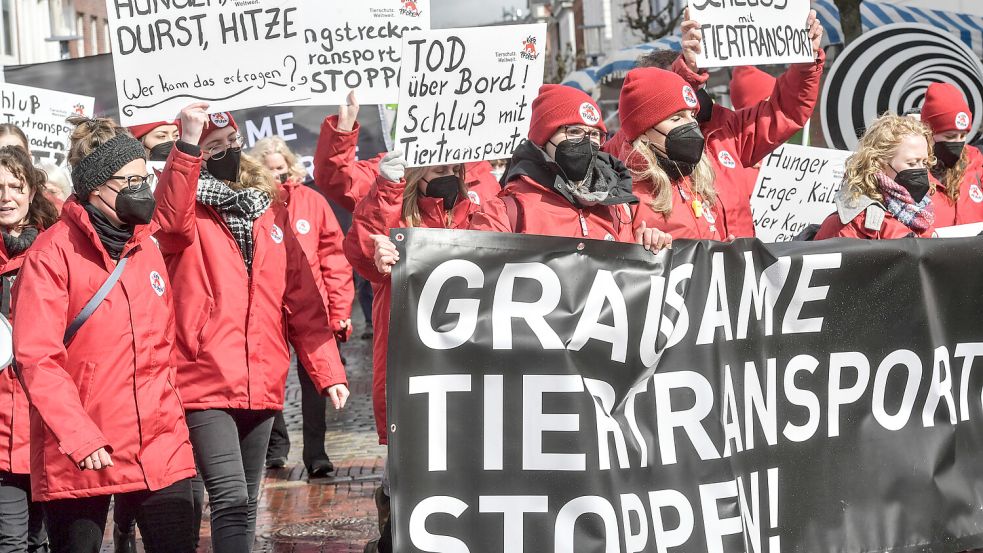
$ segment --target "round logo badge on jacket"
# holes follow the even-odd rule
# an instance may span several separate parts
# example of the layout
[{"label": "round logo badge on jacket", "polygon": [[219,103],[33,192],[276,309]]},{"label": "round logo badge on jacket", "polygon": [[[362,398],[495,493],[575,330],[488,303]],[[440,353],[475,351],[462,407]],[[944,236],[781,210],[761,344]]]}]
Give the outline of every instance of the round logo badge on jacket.
[{"label": "round logo badge on jacket", "polygon": [[712,206],[708,202],[703,202],[703,216],[707,222],[711,225],[715,225],[715,217]]},{"label": "round logo badge on jacket", "polygon": [[693,89],[688,85],[684,85],[682,92],[683,98],[685,102],[690,108],[694,108],[698,106],[699,102],[695,93]]},{"label": "round logo badge on jacket", "polygon": [[587,126],[596,126],[600,121],[600,114],[595,106],[589,102],[583,102],[579,108],[579,113],[582,120]]},{"label": "round logo badge on jacket", "polygon": [[163,279],[160,273],[156,271],[153,271],[149,274],[151,287],[158,296],[162,296],[165,292],[165,284]]},{"label": "round logo badge on jacket", "polygon": [[979,203],[983,202],[983,191],[979,185],[980,184],[974,184],[970,186],[969,193],[970,197],[975,203]]},{"label": "round logo badge on jacket", "polygon": [[311,229],[311,225],[306,219],[301,219],[297,221],[295,226],[298,233],[302,235],[305,235],[309,233]]},{"label": "round logo badge on jacket", "polygon": [[282,229],[275,224],[271,228],[271,237],[274,242],[278,244],[282,243],[284,236]]},{"label": "round logo badge on jacket", "polygon": [[218,128],[224,128],[229,126],[230,122],[228,116],[224,113],[213,113],[215,114],[210,114],[209,118],[214,126]]},{"label": "round logo badge on jacket", "polygon": [[477,192],[473,190],[469,190],[467,195],[469,199],[472,203],[476,205],[480,205],[480,197]]},{"label": "round logo badge on jacket", "polygon": [[732,169],[736,167],[736,162],[730,153],[725,150],[723,150],[718,153],[718,159],[722,165],[728,168]]},{"label": "round logo badge on jacket", "polygon": [[970,118],[968,114],[964,112],[960,112],[956,114],[955,123],[957,130],[966,130],[970,128],[971,122]]}]

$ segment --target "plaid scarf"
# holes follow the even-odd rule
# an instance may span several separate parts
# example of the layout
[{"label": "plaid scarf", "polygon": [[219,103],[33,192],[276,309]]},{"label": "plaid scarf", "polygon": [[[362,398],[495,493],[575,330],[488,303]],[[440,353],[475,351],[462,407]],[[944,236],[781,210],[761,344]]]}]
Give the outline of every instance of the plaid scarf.
[{"label": "plaid scarf", "polygon": [[884,174],[879,172],[877,176],[880,190],[883,195],[887,210],[898,220],[914,231],[922,232],[930,228],[934,223],[934,206],[932,206],[930,197],[927,193],[921,202],[915,203],[909,191]]},{"label": "plaid scarf", "polygon": [[252,234],[253,224],[270,206],[272,201],[266,193],[254,188],[234,190],[225,182],[217,179],[203,170],[198,180],[197,197],[198,201],[214,208],[219,212],[239,247],[246,269],[251,273],[254,249],[254,242]]}]

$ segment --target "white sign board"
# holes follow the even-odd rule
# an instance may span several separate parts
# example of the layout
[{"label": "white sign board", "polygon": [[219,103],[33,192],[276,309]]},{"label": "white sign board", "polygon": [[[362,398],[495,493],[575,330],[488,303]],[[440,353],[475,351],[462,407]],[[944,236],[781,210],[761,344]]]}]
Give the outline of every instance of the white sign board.
[{"label": "white sign board", "polygon": [[23,130],[29,139],[31,151],[37,163],[50,162],[60,166],[65,166],[73,126],[66,122],[66,118],[75,115],[92,116],[95,98],[62,92],[11,84],[0,84],[0,122],[15,124]]},{"label": "white sign board", "polygon": [[516,146],[528,135],[531,105],[543,81],[545,62],[546,25],[524,25],[409,32],[404,36],[399,103],[397,118],[395,147],[403,150],[410,167],[426,166],[509,158]]},{"label": "white sign board", "polygon": [[832,213],[836,211],[834,200],[843,178],[846,160],[853,152],[785,144],[778,148],[763,160],[751,201],[751,208],[757,237],[765,242],[779,242],[790,241],[810,224],[820,224]]},{"label": "white sign board", "polygon": [[983,230],[983,223],[972,223],[968,224],[936,228],[936,235],[941,238],[974,237],[979,235]]},{"label": "white sign board", "polygon": [[430,0],[332,0],[330,9],[320,8],[308,11],[305,34],[306,54],[310,69],[307,77],[311,93],[309,98],[296,104],[301,105],[345,105],[348,92],[354,90],[359,104],[388,104],[397,102],[399,93],[398,82],[403,34],[409,30],[430,30]]},{"label": "white sign board", "polygon": [[302,100],[310,95],[306,82],[307,72],[304,39],[305,19],[308,13],[322,8],[315,3],[298,0],[223,0],[219,2],[192,0],[177,2],[136,2],[132,0],[107,0],[120,119],[124,126],[175,119],[182,108],[195,101],[209,102],[211,113]]},{"label": "white sign board", "polygon": [[815,58],[806,22],[810,11],[810,0],[774,0],[752,1],[714,0],[689,0],[689,17],[701,25],[702,39],[702,53],[697,59],[697,64],[700,68],[811,62]]}]

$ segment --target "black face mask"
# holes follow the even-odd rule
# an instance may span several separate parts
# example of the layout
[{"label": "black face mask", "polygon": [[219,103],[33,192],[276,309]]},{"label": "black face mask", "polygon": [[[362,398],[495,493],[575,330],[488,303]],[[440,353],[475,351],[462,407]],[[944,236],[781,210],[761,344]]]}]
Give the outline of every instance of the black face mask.
[{"label": "black face mask", "polygon": [[554,160],[562,171],[561,176],[565,177],[568,181],[575,182],[583,181],[589,175],[601,147],[585,137],[580,142],[576,143],[566,140],[554,145],[556,149],[554,156]]},{"label": "black face mask", "polygon": [[423,196],[438,199],[443,199],[444,209],[448,210],[452,209],[457,202],[460,191],[460,179],[455,175],[446,175],[426,182],[427,186]]},{"label": "black face mask", "polygon": [[665,143],[666,157],[671,161],[682,164],[696,165],[702,157],[705,145],[705,139],[696,121],[676,127],[667,134],[656,131],[666,137]]},{"label": "black face mask", "polygon": [[156,204],[154,195],[149,185],[145,183],[134,189],[125,187],[117,191],[115,208],[99,196],[106,206],[113,210],[121,222],[128,225],[144,225],[150,223],[155,212]]},{"label": "black face mask", "polygon": [[167,160],[171,151],[175,145],[175,141],[168,141],[156,145],[150,149],[148,160],[151,161],[156,161],[163,162]]},{"label": "black face mask", "polygon": [[927,169],[907,169],[898,172],[894,179],[896,183],[905,188],[909,193],[916,204],[921,202],[929,190],[929,177]]},{"label": "black face mask", "polygon": [[277,179],[280,184],[284,184],[288,181],[289,175],[288,173],[282,173],[277,176]]},{"label": "black face mask", "polygon": [[209,173],[217,179],[232,182],[238,182],[241,154],[241,150],[229,148],[220,159],[209,158],[206,162],[206,167]]},{"label": "black face mask", "polygon": [[710,95],[704,88],[700,88],[695,92],[699,102],[699,110],[696,116],[697,120],[701,125],[707,122],[711,119],[714,102],[713,98]]},{"label": "black face mask", "polygon": [[960,159],[966,142],[935,142],[934,147],[934,152],[938,160],[938,167],[943,170],[949,169],[955,166]]}]

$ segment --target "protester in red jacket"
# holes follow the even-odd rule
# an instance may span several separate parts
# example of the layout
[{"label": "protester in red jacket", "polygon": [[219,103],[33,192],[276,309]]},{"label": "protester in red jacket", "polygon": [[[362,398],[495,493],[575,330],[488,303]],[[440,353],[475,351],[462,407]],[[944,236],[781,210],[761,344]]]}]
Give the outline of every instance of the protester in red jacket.
[{"label": "protester in red jacket", "polygon": [[179,136],[179,129],[176,121],[170,122],[161,121],[128,127],[131,134],[143,144],[149,161],[165,161]]},{"label": "protester in red jacket", "polygon": [[968,133],[972,126],[973,117],[965,98],[958,88],[948,83],[933,83],[928,87],[921,113],[921,121],[932,129],[936,163],[931,169],[932,197],[937,227],[983,222],[983,155],[976,147],[966,144]]},{"label": "protester in red jacket", "polygon": [[[303,166],[281,137],[275,136],[257,141],[251,154],[261,161],[280,184],[280,191],[298,240],[310,263],[315,277],[323,279],[330,319],[329,323],[338,342],[346,342],[352,333],[351,310],[354,293],[352,269],[343,252],[344,234],[328,203],[321,194],[301,183],[308,176]],[[311,478],[326,476],[335,469],[325,449],[326,422],[325,417],[326,401],[318,392],[302,365],[298,363],[297,367],[302,395],[303,435],[303,461]],[[289,437],[282,411],[276,414],[266,457],[266,468],[277,468],[285,466],[290,447]]]},{"label": "protester in red jacket", "polygon": [[[740,66],[733,69],[729,87],[731,104],[734,110],[748,109],[768,100],[775,91],[777,79],[771,75],[753,66]],[[686,69],[692,69],[688,65]]]},{"label": "protester in red jacket", "polygon": [[886,114],[873,122],[860,140],[855,154],[848,158],[843,184],[835,200],[837,211],[829,216],[820,227],[815,239],[842,237],[873,239],[886,239],[910,237],[932,237],[934,233],[934,220],[933,203],[929,191],[928,169],[935,161],[932,155],[932,134],[923,124],[908,117]]},{"label": "protester in red jacket", "polygon": [[[151,221],[156,205],[149,187],[143,146],[110,120],[75,118],[70,152],[75,198],[64,205],[61,220],[41,235],[25,255],[13,295],[18,317],[14,330],[15,353],[21,379],[31,403],[31,478],[33,498],[43,502],[52,551],[99,551],[111,498],[135,514],[147,552],[193,551],[195,538],[191,479],[196,473],[181,401],[175,389],[173,291],[161,253],[151,237],[158,226]],[[119,278],[73,337],[69,329],[81,311],[113,273],[120,270]]]},{"label": "protester in red jacket", "polygon": [[[348,97],[348,103],[339,107],[339,114],[327,117],[322,124],[314,161],[314,178],[317,185],[329,198],[348,211],[353,212],[357,203],[366,195],[379,174],[379,164],[385,153],[369,160],[355,160],[360,126],[356,118],[360,108],[352,91]],[[465,182],[469,189],[476,191],[479,197],[493,197],[502,189],[493,175],[489,162],[465,163],[466,173]]]},{"label": "protester in red jacket", "polygon": [[606,132],[600,109],[588,95],[577,89],[560,85],[543,85],[532,105],[529,136],[514,152],[505,178],[506,186],[500,196],[485,201],[472,219],[470,229],[587,238],[626,242],[649,241],[643,245],[660,249],[672,243],[669,235],[650,228],[636,236],[632,229],[630,204],[638,202],[631,192],[632,184],[630,172],[615,158],[599,151],[602,138]]},{"label": "protester in red jacket", "polygon": [[[45,547],[47,540],[43,527],[43,520],[40,503],[32,502],[30,484],[30,431],[28,401],[13,367],[0,368],[0,551],[38,551]],[[44,172],[34,168],[29,154],[22,147],[1,147],[0,152],[0,281],[0,312],[9,322],[13,322],[13,310],[11,290],[28,249],[43,230],[53,225],[59,217],[56,209],[47,199],[44,193],[46,179]],[[0,332],[7,333],[9,338],[9,329],[3,328]]]},{"label": "protester in red jacket", "polygon": [[[197,466],[210,497],[212,547],[215,552],[247,552],[253,545],[257,500],[274,412],[282,409],[289,358],[288,338],[318,389],[330,396],[336,409],[343,407],[348,395],[346,379],[332,331],[322,288],[300,246],[272,176],[256,161],[241,154],[242,140],[230,113],[206,114],[207,104],[195,103],[181,111],[181,138],[171,153],[157,189],[158,205],[156,218],[162,228],[157,236],[175,288],[177,385],[185,404]],[[200,490],[196,490],[196,505],[201,506]]]}]

